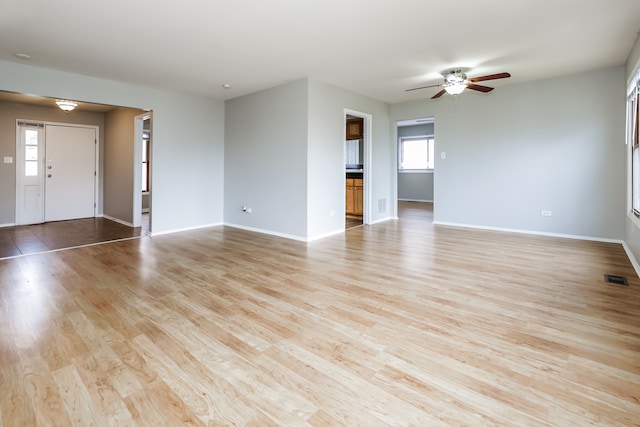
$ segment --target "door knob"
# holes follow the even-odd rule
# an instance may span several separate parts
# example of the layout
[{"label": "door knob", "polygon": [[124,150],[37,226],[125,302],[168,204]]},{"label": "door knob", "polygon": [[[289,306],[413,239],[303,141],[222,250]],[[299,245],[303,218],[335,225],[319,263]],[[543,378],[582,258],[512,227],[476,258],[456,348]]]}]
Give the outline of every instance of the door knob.
[{"label": "door knob", "polygon": [[52,177],[52,174],[48,174],[47,177],[50,178]]},{"label": "door knob", "polygon": [[48,168],[46,169],[52,169],[52,166],[50,165],[46,167]]}]

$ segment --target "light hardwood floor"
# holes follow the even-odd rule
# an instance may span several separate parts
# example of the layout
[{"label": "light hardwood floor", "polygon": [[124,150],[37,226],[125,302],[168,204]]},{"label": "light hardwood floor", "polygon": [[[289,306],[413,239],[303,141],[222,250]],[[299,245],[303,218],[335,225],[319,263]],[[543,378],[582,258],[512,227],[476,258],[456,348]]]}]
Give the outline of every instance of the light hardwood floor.
[{"label": "light hardwood floor", "polygon": [[[0,260],[0,420],[4,426],[163,426],[245,425],[249,426],[340,425],[352,426],[513,425],[637,425],[640,421],[640,285],[621,245],[435,226],[411,204],[401,209],[401,219],[358,228],[308,244],[226,227],[219,227]],[[627,276],[629,287],[604,283],[604,273]]]}]

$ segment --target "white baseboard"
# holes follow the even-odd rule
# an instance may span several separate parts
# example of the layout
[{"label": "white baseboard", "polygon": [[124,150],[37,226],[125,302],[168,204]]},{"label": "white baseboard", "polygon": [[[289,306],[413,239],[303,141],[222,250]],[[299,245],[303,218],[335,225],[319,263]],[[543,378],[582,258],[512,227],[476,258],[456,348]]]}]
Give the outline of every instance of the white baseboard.
[{"label": "white baseboard", "polygon": [[436,225],[448,226],[465,228],[469,228],[482,230],[495,231],[524,234],[546,236],[579,240],[594,241],[608,243],[614,243],[623,244],[625,241],[618,239],[612,239],[589,236],[574,235],[557,233],[543,232],[529,230],[515,229],[496,227],[473,225],[468,224],[434,221],[433,224]]},{"label": "white baseboard", "polygon": [[178,229],[169,230],[157,232],[149,233],[149,236],[153,237],[158,236],[175,233],[200,229],[214,227],[223,225],[223,223],[210,223],[212,224],[207,224],[196,226]]},{"label": "white baseboard", "polygon": [[149,213],[149,208],[142,208],[141,211],[143,213]]},{"label": "white baseboard", "polygon": [[0,228],[7,227],[12,227],[17,225],[14,223],[8,223],[6,224],[0,224]]},{"label": "white baseboard", "polygon": [[636,259],[635,258],[631,250],[627,244],[627,243],[623,241],[622,244],[623,247],[638,277],[640,277],[640,265]]},{"label": "white baseboard", "polygon": [[289,239],[303,242],[307,242],[309,240],[303,237],[282,233],[262,229],[258,228],[250,227],[242,225],[230,223],[224,223],[225,226],[227,226],[244,230],[249,231],[276,236]]},{"label": "white baseboard", "polygon": [[433,200],[429,200],[413,199],[407,199],[399,198],[398,201],[415,202],[429,203],[433,203]]},{"label": "white baseboard", "polygon": [[387,216],[389,217],[387,217],[373,221],[368,223],[368,225],[373,225],[378,223],[385,222],[390,220],[397,219],[397,217]]},{"label": "white baseboard", "polygon": [[133,224],[117,218],[109,216],[110,215],[102,215],[103,218],[119,223],[133,228]]},{"label": "white baseboard", "polygon": [[343,227],[342,229],[336,230],[330,232],[317,235],[307,238],[306,241],[309,242],[318,240],[336,235],[341,234],[342,234],[346,231]]}]

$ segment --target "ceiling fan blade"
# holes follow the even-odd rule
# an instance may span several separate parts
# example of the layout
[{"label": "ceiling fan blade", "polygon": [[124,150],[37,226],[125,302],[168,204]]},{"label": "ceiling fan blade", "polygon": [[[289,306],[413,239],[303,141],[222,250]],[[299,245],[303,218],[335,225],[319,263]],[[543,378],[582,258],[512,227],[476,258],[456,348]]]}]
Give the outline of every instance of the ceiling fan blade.
[{"label": "ceiling fan blade", "polygon": [[439,87],[443,85],[441,84],[435,84],[437,85],[432,85],[420,87],[404,90],[407,92],[410,91],[418,90],[435,87]]},{"label": "ceiling fan blade", "polygon": [[447,92],[445,91],[447,90],[442,89],[442,90],[437,93],[437,94],[432,97],[431,98],[431,99],[435,99],[440,97]]},{"label": "ceiling fan blade", "polygon": [[467,86],[467,88],[478,91],[486,93],[492,91],[494,88],[486,86],[473,84],[474,83],[469,83]]},{"label": "ceiling fan blade", "polygon": [[473,82],[477,82],[491,80],[506,78],[508,78],[512,76],[510,74],[505,72],[506,73],[501,73],[471,78],[468,79],[468,81]]}]

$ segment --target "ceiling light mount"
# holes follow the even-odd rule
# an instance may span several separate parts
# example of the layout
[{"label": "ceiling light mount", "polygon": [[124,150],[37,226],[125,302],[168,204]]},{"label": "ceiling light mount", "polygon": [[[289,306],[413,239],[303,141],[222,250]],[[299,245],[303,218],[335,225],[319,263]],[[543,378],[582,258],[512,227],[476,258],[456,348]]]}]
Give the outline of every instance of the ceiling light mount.
[{"label": "ceiling light mount", "polygon": [[459,69],[455,69],[442,74],[445,80],[443,87],[446,92],[453,95],[457,95],[463,92],[466,88],[468,84],[467,75],[463,71]]},{"label": "ceiling light mount", "polygon": [[73,110],[77,107],[78,103],[73,101],[68,100],[64,100],[58,99],[60,100],[56,100],[56,104],[57,104],[59,108],[68,113],[69,112]]}]

